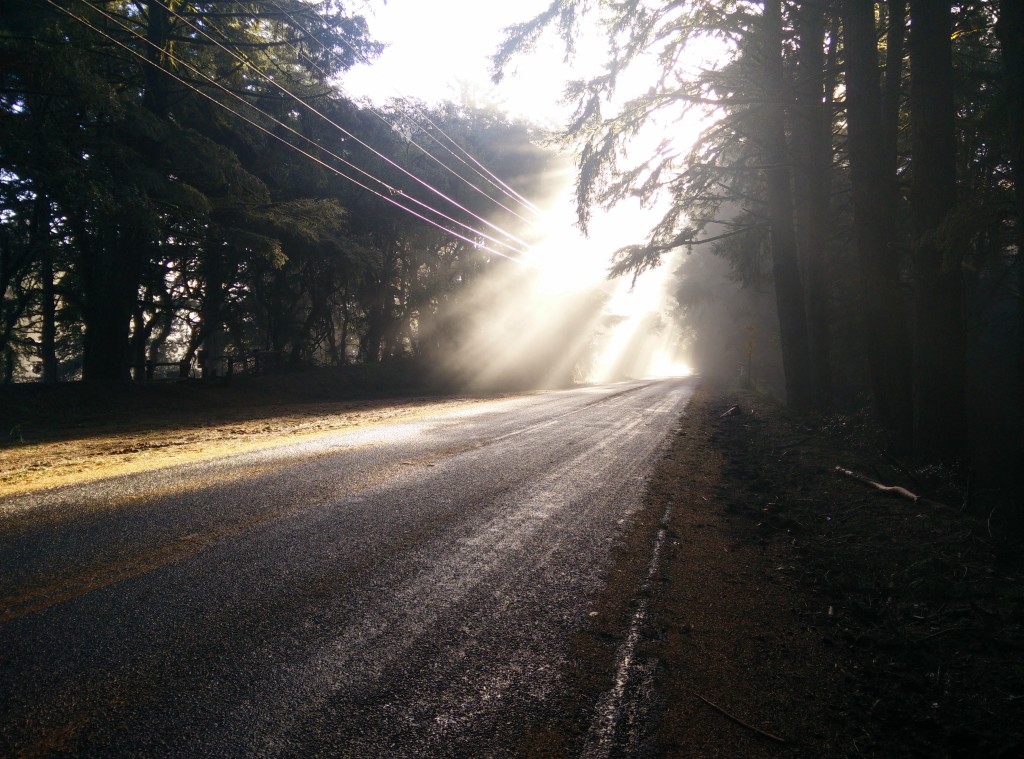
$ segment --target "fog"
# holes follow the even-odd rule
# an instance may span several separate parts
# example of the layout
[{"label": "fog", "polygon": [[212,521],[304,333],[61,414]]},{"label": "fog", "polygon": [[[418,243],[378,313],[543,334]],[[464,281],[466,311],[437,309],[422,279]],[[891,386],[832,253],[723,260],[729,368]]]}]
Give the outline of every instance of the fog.
[{"label": "fog", "polygon": [[685,340],[677,318],[672,288],[672,260],[636,278],[606,279],[613,252],[622,245],[642,237],[646,231],[644,215],[629,207],[594,216],[590,236],[583,236],[574,225],[565,172],[551,175],[560,188],[547,202],[548,209],[534,228],[532,246],[520,260],[498,262],[452,297],[433,317],[419,325],[421,345],[429,345],[433,362],[448,379],[472,389],[566,386],[571,383],[603,383],[635,378],[690,374],[691,368]]}]

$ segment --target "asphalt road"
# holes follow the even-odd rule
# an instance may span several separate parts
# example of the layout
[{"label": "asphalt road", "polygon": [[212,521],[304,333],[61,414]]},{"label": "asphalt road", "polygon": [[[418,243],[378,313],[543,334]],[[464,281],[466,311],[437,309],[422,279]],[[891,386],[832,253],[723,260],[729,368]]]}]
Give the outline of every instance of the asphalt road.
[{"label": "asphalt road", "polygon": [[613,541],[627,530],[641,502],[645,478],[693,391],[692,381],[663,379],[514,397],[420,420],[374,427],[245,455],[0,500],[0,755],[269,756],[436,756],[509,754],[526,729],[549,720],[572,633],[584,625]]}]

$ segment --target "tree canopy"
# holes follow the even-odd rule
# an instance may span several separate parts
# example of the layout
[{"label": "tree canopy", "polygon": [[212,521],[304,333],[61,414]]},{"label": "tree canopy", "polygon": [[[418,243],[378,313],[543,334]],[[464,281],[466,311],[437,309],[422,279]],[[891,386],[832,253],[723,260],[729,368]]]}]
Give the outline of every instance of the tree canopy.
[{"label": "tree canopy", "polygon": [[[512,28],[494,60],[498,76],[511,59],[555,36],[572,56],[581,28],[599,29],[607,52],[602,70],[567,87],[566,97],[576,108],[561,137],[576,148],[578,215],[584,226],[594,211],[636,196],[666,209],[660,222],[615,256],[612,272],[643,271],[675,251],[713,252],[729,262],[735,279],[753,287],[767,275],[773,291],[786,398],[793,407],[823,411],[853,408],[867,396],[894,447],[929,460],[960,460],[970,452],[976,468],[1006,474],[1024,449],[1024,305],[1021,197],[1021,4],[994,0],[946,3],[923,0],[748,0],[687,2],[553,0],[543,13]],[[694,293],[708,291],[684,279],[716,268],[681,265],[680,307],[683,318],[695,318]],[[700,117],[703,129],[692,143],[686,136],[686,120]],[[636,72],[645,74],[646,87],[631,87]],[[718,324],[739,334],[750,324]],[[650,150],[651,131],[661,138]]]},{"label": "tree canopy", "polygon": [[269,0],[205,3],[156,0],[14,0],[0,15],[0,343],[4,379],[114,381],[152,377],[158,369],[215,374],[232,367],[334,364],[427,354],[435,338],[425,328],[479,272],[504,265],[521,220],[511,214],[540,181],[550,159],[530,127],[481,110],[398,101],[381,108],[353,102],[340,87],[347,68],[380,52],[363,17],[339,1]]}]

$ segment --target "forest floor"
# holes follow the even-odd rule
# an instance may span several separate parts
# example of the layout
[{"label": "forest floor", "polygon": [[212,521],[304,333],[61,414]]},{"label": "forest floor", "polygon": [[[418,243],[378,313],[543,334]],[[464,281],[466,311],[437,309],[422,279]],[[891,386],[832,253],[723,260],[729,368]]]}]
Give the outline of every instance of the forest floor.
[{"label": "forest floor", "polygon": [[[1024,757],[1024,560],[990,533],[996,520],[972,518],[946,472],[908,470],[886,455],[870,425],[856,418],[836,417],[811,422],[752,392],[715,390],[705,383],[687,410],[649,486],[646,526],[639,527],[634,546],[622,545],[614,575],[636,577],[646,570],[641,546],[661,524],[669,536],[654,583],[645,594],[650,605],[639,667],[652,672],[656,702],[641,755],[700,757]],[[630,610],[609,594],[605,622],[594,625],[589,643],[620,638]],[[902,486],[907,493],[885,492],[835,470],[838,466],[886,486]]]},{"label": "forest floor", "polygon": [[[655,697],[635,753],[654,756],[720,757],[1007,757],[1024,755],[1024,560],[1001,545],[990,519],[974,519],[946,478],[909,470],[885,455],[871,426],[856,418],[836,417],[808,422],[754,392],[715,389],[705,382],[684,414],[648,486],[647,504],[632,531],[618,547],[591,625],[572,639],[574,654],[563,724],[542,726],[524,740],[524,753],[562,755],[577,753],[597,695],[605,690],[616,651],[641,601],[648,610],[637,659]],[[0,392],[0,495],[179,463],[477,402],[476,398],[422,397],[328,401],[338,385],[283,378],[225,388],[192,385],[113,393],[73,386],[57,388],[60,397],[35,391]],[[654,581],[642,591],[654,535],[662,527],[668,535]],[[917,498],[886,492],[836,471],[837,465],[884,485],[900,485]]]}]

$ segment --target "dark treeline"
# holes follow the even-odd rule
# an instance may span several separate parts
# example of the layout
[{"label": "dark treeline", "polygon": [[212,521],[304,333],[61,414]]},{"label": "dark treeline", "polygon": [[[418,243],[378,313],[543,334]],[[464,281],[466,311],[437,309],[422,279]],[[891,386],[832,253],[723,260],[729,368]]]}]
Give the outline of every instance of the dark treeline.
[{"label": "dark treeline", "polygon": [[[769,281],[776,313],[760,324],[751,298],[719,293],[720,268],[686,260],[679,270],[680,311],[700,328],[697,365],[741,365],[749,328],[777,334],[787,402],[794,408],[828,413],[870,403],[894,450],[931,462],[971,461],[975,482],[983,487],[1018,478],[1024,449],[1024,270],[1021,236],[1024,225],[1024,4],[1016,0],[889,0],[623,2],[599,6],[579,0],[559,0],[544,14],[514,29],[496,60],[499,65],[550,27],[568,40],[587,15],[604,15],[610,59],[604,74],[573,86],[578,112],[565,136],[582,147],[578,185],[581,220],[595,207],[629,197],[672,197],[671,209],[645,241],[618,252],[618,271],[644,270],[673,250],[686,249],[696,258],[712,251],[729,263],[732,278],[753,288]],[[628,155],[631,136],[651,124],[668,132],[695,113],[704,114],[704,130],[692,150],[682,151],[668,138],[654,154]],[[640,65],[656,69],[649,90],[621,104],[608,97],[629,68]],[[689,56],[710,40],[729,53],[699,67]],[[711,354],[722,346],[734,346],[730,361]],[[722,307],[723,296],[735,300],[733,309]]]},{"label": "dark treeline", "polygon": [[353,104],[333,82],[348,68],[378,53],[363,19],[335,0],[315,4],[293,0],[209,3],[13,0],[0,9],[0,366],[3,381],[121,381],[151,377],[157,370],[223,372],[230,356],[234,368],[276,365],[337,365],[443,352],[455,327],[445,315],[469,284],[487,270],[509,264],[500,254],[524,212],[513,192],[535,195],[549,156],[536,147],[530,129],[489,113],[448,106],[431,109],[401,101],[377,110]]}]

